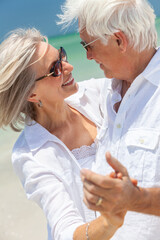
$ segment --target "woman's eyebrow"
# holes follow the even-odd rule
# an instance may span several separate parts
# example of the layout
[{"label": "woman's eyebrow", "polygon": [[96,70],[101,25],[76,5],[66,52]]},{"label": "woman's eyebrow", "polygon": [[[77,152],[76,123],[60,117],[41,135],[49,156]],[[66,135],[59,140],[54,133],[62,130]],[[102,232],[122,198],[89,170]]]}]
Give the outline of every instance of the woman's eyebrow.
[{"label": "woman's eyebrow", "polygon": [[52,62],[51,63],[48,68],[47,71],[48,73],[50,71],[52,67],[59,59],[59,54],[57,58],[57,59]]}]

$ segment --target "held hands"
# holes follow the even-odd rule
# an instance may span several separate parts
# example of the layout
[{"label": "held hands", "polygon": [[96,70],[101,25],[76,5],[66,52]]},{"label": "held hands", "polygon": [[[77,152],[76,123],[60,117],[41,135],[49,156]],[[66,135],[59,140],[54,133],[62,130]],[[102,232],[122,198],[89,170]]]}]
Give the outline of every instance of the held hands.
[{"label": "held hands", "polygon": [[126,212],[132,208],[131,205],[135,201],[134,197],[135,197],[138,190],[137,185],[137,181],[134,179],[131,180],[125,167],[108,152],[106,154],[106,159],[108,163],[115,171],[109,175],[103,176],[86,169],[82,169],[81,174],[81,178],[83,182],[84,198],[84,202],[88,208],[93,210],[98,211],[109,220],[111,224],[121,226],[123,222]]}]

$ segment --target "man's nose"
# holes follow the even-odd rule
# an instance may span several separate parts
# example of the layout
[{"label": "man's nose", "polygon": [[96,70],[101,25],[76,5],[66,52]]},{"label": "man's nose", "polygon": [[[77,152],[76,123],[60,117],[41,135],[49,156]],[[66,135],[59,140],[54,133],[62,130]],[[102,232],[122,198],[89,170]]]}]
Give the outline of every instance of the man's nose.
[{"label": "man's nose", "polygon": [[92,53],[91,49],[88,49],[86,53],[87,57],[88,60],[92,60],[93,59],[92,54]]}]

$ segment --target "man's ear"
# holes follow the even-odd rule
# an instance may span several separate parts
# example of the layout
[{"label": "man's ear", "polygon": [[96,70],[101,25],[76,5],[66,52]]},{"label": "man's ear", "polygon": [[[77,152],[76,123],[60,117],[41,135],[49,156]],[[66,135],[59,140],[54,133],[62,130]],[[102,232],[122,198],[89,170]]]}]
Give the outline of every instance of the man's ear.
[{"label": "man's ear", "polygon": [[116,39],[117,44],[123,52],[125,52],[127,48],[128,44],[128,41],[126,35],[121,31],[114,33],[114,35]]},{"label": "man's ear", "polygon": [[36,96],[38,96],[34,93],[30,93],[32,94],[28,97],[27,101],[32,102],[38,103],[40,101],[38,101]]}]

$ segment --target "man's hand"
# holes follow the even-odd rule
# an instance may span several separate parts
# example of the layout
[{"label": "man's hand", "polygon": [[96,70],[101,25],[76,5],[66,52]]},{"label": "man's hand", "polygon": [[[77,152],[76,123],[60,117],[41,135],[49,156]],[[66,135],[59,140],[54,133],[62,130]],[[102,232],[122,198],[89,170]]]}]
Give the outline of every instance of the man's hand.
[{"label": "man's hand", "polygon": [[[81,175],[83,183],[84,193],[84,201],[88,208],[97,211],[101,212],[101,214],[112,215],[116,215],[131,209],[132,204],[136,200],[138,189],[136,186],[138,181],[134,180],[131,180],[125,167],[108,152],[106,154],[106,159],[109,165],[114,169],[115,173],[110,175],[103,176],[95,173],[89,170],[85,169],[81,170]],[[99,198],[103,198],[101,204],[97,206],[96,204]]]}]

